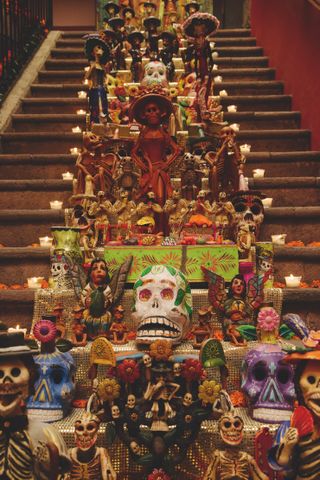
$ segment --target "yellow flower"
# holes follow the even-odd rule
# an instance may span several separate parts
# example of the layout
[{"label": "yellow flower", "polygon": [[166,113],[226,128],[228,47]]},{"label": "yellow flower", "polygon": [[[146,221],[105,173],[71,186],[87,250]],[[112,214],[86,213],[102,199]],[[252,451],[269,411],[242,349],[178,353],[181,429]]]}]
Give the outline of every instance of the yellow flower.
[{"label": "yellow flower", "polygon": [[131,97],[135,97],[139,94],[139,90],[138,86],[134,85],[132,85],[128,87],[128,95]]},{"label": "yellow flower", "polygon": [[217,382],[214,380],[205,380],[199,387],[199,391],[198,395],[201,400],[205,403],[209,403],[213,404],[217,398],[219,393],[221,389],[221,385]]},{"label": "yellow flower", "polygon": [[169,90],[169,96],[172,100],[173,99],[177,97],[179,92],[177,91],[179,90],[175,87],[171,87]]},{"label": "yellow flower", "polygon": [[168,360],[171,355],[173,354],[170,342],[166,340],[157,340],[150,345],[150,356],[156,360],[157,361],[164,361]]},{"label": "yellow flower", "polygon": [[112,379],[106,378],[99,383],[97,391],[99,398],[103,401],[112,401],[120,396],[120,386],[118,382],[114,379]]}]

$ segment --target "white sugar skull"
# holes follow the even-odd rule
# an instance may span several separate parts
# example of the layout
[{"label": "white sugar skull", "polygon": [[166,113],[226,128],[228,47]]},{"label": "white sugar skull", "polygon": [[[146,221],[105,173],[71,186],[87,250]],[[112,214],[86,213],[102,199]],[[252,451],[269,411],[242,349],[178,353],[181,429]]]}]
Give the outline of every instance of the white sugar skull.
[{"label": "white sugar skull", "polygon": [[151,368],[152,366],[152,360],[149,354],[145,354],[144,356],[143,354],[143,363],[146,368]]},{"label": "white sugar skull", "polygon": [[158,61],[151,61],[145,65],[144,76],[140,84],[145,87],[151,87],[149,86],[159,85],[163,87],[168,87],[168,82],[166,76],[166,66],[162,62]]},{"label": "white sugar skull", "polygon": [[186,393],[183,398],[183,405],[187,407],[191,406],[192,404],[192,394],[190,393]]},{"label": "white sugar skull", "polygon": [[260,226],[264,219],[264,208],[259,193],[253,193],[249,191],[244,192],[240,191],[235,194],[232,198],[232,203],[235,210],[234,224],[235,228],[235,233],[237,234],[239,227],[243,222],[249,225],[251,231],[252,231],[258,236]]},{"label": "white sugar skull", "polygon": [[29,370],[20,359],[12,357],[13,358],[8,357],[7,359],[4,358],[0,360],[0,417],[5,417],[12,416],[23,400],[25,400],[28,396],[30,376]]},{"label": "white sugar skull", "polygon": [[95,415],[88,412],[84,412],[80,419],[75,422],[75,441],[76,445],[79,449],[84,451],[88,450],[96,443],[97,439],[98,431],[100,423],[100,419]]},{"label": "white sugar skull", "polygon": [[252,408],[252,415],[254,419],[264,422],[274,423],[289,420],[292,412],[295,398],[295,392],[293,378],[293,371],[292,366],[283,360],[285,355],[278,345],[267,344],[263,344],[252,350],[247,353],[242,365],[242,381],[241,388],[248,398]]},{"label": "white sugar skull", "polygon": [[120,416],[120,410],[118,406],[117,405],[113,405],[111,409],[111,415],[113,419],[118,419]]},{"label": "white sugar skull", "polygon": [[185,337],[188,332],[191,325],[192,307],[192,300],[190,286],[186,278],[179,270],[167,265],[155,265],[147,268],[142,272],[133,289],[134,295],[133,318],[137,331],[136,341],[141,344],[149,344],[159,339],[164,339],[170,341],[175,344],[180,343]]},{"label": "white sugar skull", "polygon": [[66,257],[63,252],[56,252],[51,257],[51,274],[53,281],[53,285],[54,289],[69,289],[73,287],[73,286],[69,264]]},{"label": "white sugar skull", "polygon": [[232,446],[236,446],[240,445],[243,439],[243,431],[244,425],[243,421],[239,416],[235,416],[232,412],[228,412],[221,417],[219,421],[219,431],[222,441],[228,445]]},{"label": "white sugar skull", "polygon": [[173,372],[174,376],[180,376],[181,374],[182,368],[180,363],[177,362],[173,364]]},{"label": "white sugar skull", "polygon": [[136,399],[135,395],[131,394],[129,394],[127,398],[127,407],[133,409],[135,407],[136,403]]}]

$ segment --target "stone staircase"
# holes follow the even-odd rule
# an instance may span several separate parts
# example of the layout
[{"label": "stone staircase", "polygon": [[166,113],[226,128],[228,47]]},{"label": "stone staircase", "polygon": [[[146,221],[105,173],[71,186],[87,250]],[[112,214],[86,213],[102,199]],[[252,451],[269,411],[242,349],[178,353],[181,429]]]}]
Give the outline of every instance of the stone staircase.
[{"label": "stone staircase", "polygon": [[[46,62],[44,70],[39,71],[37,83],[31,86],[29,95],[21,100],[20,110],[12,115],[11,129],[1,134],[0,175],[0,240],[6,247],[0,249],[1,282],[8,284],[25,283],[27,276],[49,276],[49,250],[44,248],[31,248],[26,246],[38,241],[38,237],[49,234],[51,225],[64,223],[63,211],[49,210],[49,200],[63,200],[65,207],[71,192],[71,183],[61,180],[61,173],[68,170],[73,172],[76,156],[68,153],[71,147],[81,147],[82,133],[72,133],[71,128],[78,125],[84,129],[85,118],[76,113],[79,108],[86,109],[87,100],[77,98],[77,91],[87,89],[82,83],[83,69],[87,64],[83,54],[83,32],[69,32],[62,33]],[[248,143],[252,145],[252,151],[247,157],[246,175],[251,177],[253,168],[266,168],[266,177],[262,179],[250,179],[250,187],[259,189],[274,199],[273,207],[266,210],[265,221],[261,234],[261,240],[270,240],[270,234],[287,232],[287,241],[301,240],[307,243],[318,240],[317,234],[320,223],[319,171],[320,152],[310,151],[310,132],[300,128],[300,113],[291,110],[291,96],[284,94],[283,83],[275,80],[275,70],[268,67],[268,60],[248,30],[221,30],[216,37],[216,50],[220,56],[214,61],[219,67],[218,73],[224,80],[215,87],[217,93],[224,88],[229,94],[221,100],[225,111],[228,105],[237,104],[238,112],[225,114],[225,119],[232,123],[240,123],[241,127],[238,137],[239,144]],[[283,281],[283,276],[290,273],[301,274],[307,283],[319,277],[320,248],[303,248],[277,247],[276,252],[276,280]],[[1,319],[11,325],[17,324],[29,326],[32,315],[34,291],[26,290],[0,290]],[[320,289],[285,289],[285,311],[297,311],[315,322],[318,316],[317,303],[320,299]]]}]

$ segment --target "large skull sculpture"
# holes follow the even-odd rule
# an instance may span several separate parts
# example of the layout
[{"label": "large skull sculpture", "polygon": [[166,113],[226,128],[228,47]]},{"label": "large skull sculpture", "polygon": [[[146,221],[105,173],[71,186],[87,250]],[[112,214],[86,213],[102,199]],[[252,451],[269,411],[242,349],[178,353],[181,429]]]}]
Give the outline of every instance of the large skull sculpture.
[{"label": "large skull sculpture", "polygon": [[137,330],[137,335],[136,339],[138,343],[148,344],[158,339],[165,339],[171,341],[176,344],[182,341],[185,337],[191,325],[192,307],[192,300],[190,287],[184,275],[178,270],[170,266],[162,265],[156,265],[147,268],[143,271],[134,286],[134,297],[133,318],[135,322]]},{"label": "large skull sculpture", "polygon": [[88,412],[84,412],[80,419],[75,422],[75,441],[76,445],[80,450],[85,451],[89,450],[96,443],[97,439],[98,432],[100,424],[100,419],[95,415]]},{"label": "large skull sculpture", "polygon": [[292,366],[283,361],[285,355],[277,345],[273,345],[263,344],[248,352],[242,364],[242,389],[249,399],[253,410],[253,418],[260,421],[274,423],[281,422],[290,419],[291,414],[295,397],[295,392],[293,380],[293,371]]},{"label": "large skull sculpture", "polygon": [[238,229],[240,224],[244,222],[248,224],[251,230],[256,234],[256,239],[258,236],[260,226],[264,219],[264,208],[261,199],[261,195],[259,192],[247,191],[240,191],[232,196],[231,200],[236,213],[234,218],[235,236],[237,235]]},{"label": "large skull sculpture", "polygon": [[149,87],[157,85],[164,87],[168,87],[168,82],[166,76],[166,66],[162,62],[158,61],[152,61],[147,63],[145,67],[144,73],[144,77],[141,82],[141,85],[145,87]]},{"label": "large skull sculpture", "polygon": [[22,401],[28,397],[30,374],[28,369],[19,358],[15,358],[1,359],[0,364],[0,417],[4,417],[11,416],[15,411]]},{"label": "large skull sculpture", "polygon": [[47,422],[52,422],[62,419],[69,411],[75,390],[74,376],[75,370],[75,366],[73,358],[70,353],[55,351],[56,352],[45,354],[40,354],[34,357],[37,368],[38,377],[35,383],[35,394],[29,398],[27,405],[29,414],[34,418],[38,418]]}]

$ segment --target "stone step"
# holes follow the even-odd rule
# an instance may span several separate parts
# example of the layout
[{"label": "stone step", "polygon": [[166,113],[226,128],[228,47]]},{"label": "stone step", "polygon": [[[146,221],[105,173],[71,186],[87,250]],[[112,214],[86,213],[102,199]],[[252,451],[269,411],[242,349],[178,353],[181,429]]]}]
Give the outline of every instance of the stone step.
[{"label": "stone step", "polygon": [[[236,46],[256,46],[256,37],[218,37],[214,39],[215,47]],[[84,47],[85,42],[85,38],[62,38],[56,41],[56,48],[75,48]]]},{"label": "stone step", "polygon": [[50,200],[56,200],[63,201],[64,206],[68,206],[68,200],[72,193],[72,181],[68,181],[52,179],[46,179],[18,180],[0,180],[0,191],[5,192],[5,195],[1,195],[0,200],[0,209],[33,209],[45,209],[50,208]]},{"label": "stone step", "polygon": [[320,249],[315,247],[277,247],[275,250],[275,278],[284,283],[284,277],[291,274],[303,276],[301,280],[310,284],[312,280],[319,279],[320,281]]},{"label": "stone step", "polygon": [[[218,53],[219,57],[255,57],[263,55],[263,50],[261,47],[253,46],[223,46],[225,47],[216,46],[214,50]],[[67,59],[71,60],[80,58],[84,58],[84,49],[80,47],[81,48],[72,48],[64,47],[62,48],[53,48],[51,51],[51,57],[57,59]]]},{"label": "stone step", "polygon": [[[226,67],[233,68],[242,68],[249,67],[253,68],[264,67],[268,67],[268,57],[264,56],[252,57],[222,57],[215,58],[214,63],[221,67],[226,68]],[[88,66],[88,61],[84,58],[56,59],[52,58],[47,60],[45,64],[45,68],[49,70],[60,70],[64,69],[69,70],[77,70],[84,67]]]},{"label": "stone step", "polygon": [[311,242],[320,240],[318,233],[320,226],[320,206],[295,207],[274,207],[265,209],[265,219],[261,229],[260,239],[265,240],[270,240],[271,235],[286,233],[287,235],[287,242],[296,240],[300,240],[307,244]]},{"label": "stone step", "polygon": [[75,166],[77,155],[57,154],[40,154],[36,155],[28,154],[20,155],[22,154],[0,154],[0,178],[13,179],[41,179],[45,178],[50,179],[54,179],[61,178],[62,173],[68,171],[75,173]]},{"label": "stone step", "polygon": [[8,246],[15,246],[24,247],[38,241],[39,237],[48,235],[52,225],[64,225],[64,211],[62,210],[41,209],[17,210],[9,209],[11,210],[4,209],[6,210],[0,210],[0,235],[1,243]]},{"label": "stone step", "polygon": [[[60,131],[71,132],[72,127],[79,126],[84,130],[86,122],[85,115],[63,114],[12,114],[12,131]],[[299,128],[300,124],[300,112],[237,112],[233,113],[225,112],[224,119],[230,123],[241,123],[241,128],[248,129],[276,129],[280,128],[284,129]]]},{"label": "stone step", "polygon": [[52,132],[5,132],[0,135],[2,142],[3,153],[61,153],[70,153],[70,148],[75,147],[82,148],[82,133]]},{"label": "stone step", "polygon": [[250,189],[262,191],[267,197],[273,198],[273,207],[290,207],[295,205],[304,206],[316,206],[320,205],[320,177],[276,177],[274,178],[260,178],[262,179],[252,178],[249,181]]},{"label": "stone step", "polygon": [[[216,75],[221,75],[225,81],[252,80],[273,80],[275,76],[275,70],[271,68],[243,68],[235,69],[221,68],[216,71]],[[64,84],[80,83],[84,77],[84,72],[81,68],[80,70],[42,70],[39,72],[38,79],[38,83],[61,83],[62,80]]]},{"label": "stone step", "polygon": [[245,172],[246,176],[252,176],[253,169],[260,168],[265,168],[267,177],[279,176],[287,176],[289,171],[291,176],[303,176],[307,171],[309,175],[320,176],[320,152],[314,151],[299,151],[297,152],[252,152],[246,155],[246,161]]},{"label": "stone step", "polygon": [[[215,84],[214,91],[217,96],[221,90],[226,90],[229,95],[240,95],[261,94],[266,95],[283,94],[283,83],[281,82],[270,80],[272,81],[246,81],[228,82],[224,81],[220,83]],[[77,92],[81,90],[88,91],[88,86],[82,83],[70,84],[42,84],[33,84],[31,87],[31,95],[34,97],[54,97],[58,95],[61,97],[66,97],[77,96]]]},{"label": "stone step", "polygon": [[[289,95],[232,95],[221,98],[221,104],[226,111],[228,105],[237,105],[239,112],[246,111],[244,112],[271,111],[286,111],[291,109],[291,105],[292,97]],[[88,103],[87,99],[80,99],[76,97],[62,98],[58,97],[46,98],[32,98],[26,97],[22,99],[21,106],[22,112],[27,113],[51,113],[55,114],[59,113],[66,114],[72,113],[76,115],[76,111],[80,109],[88,109]]]}]

